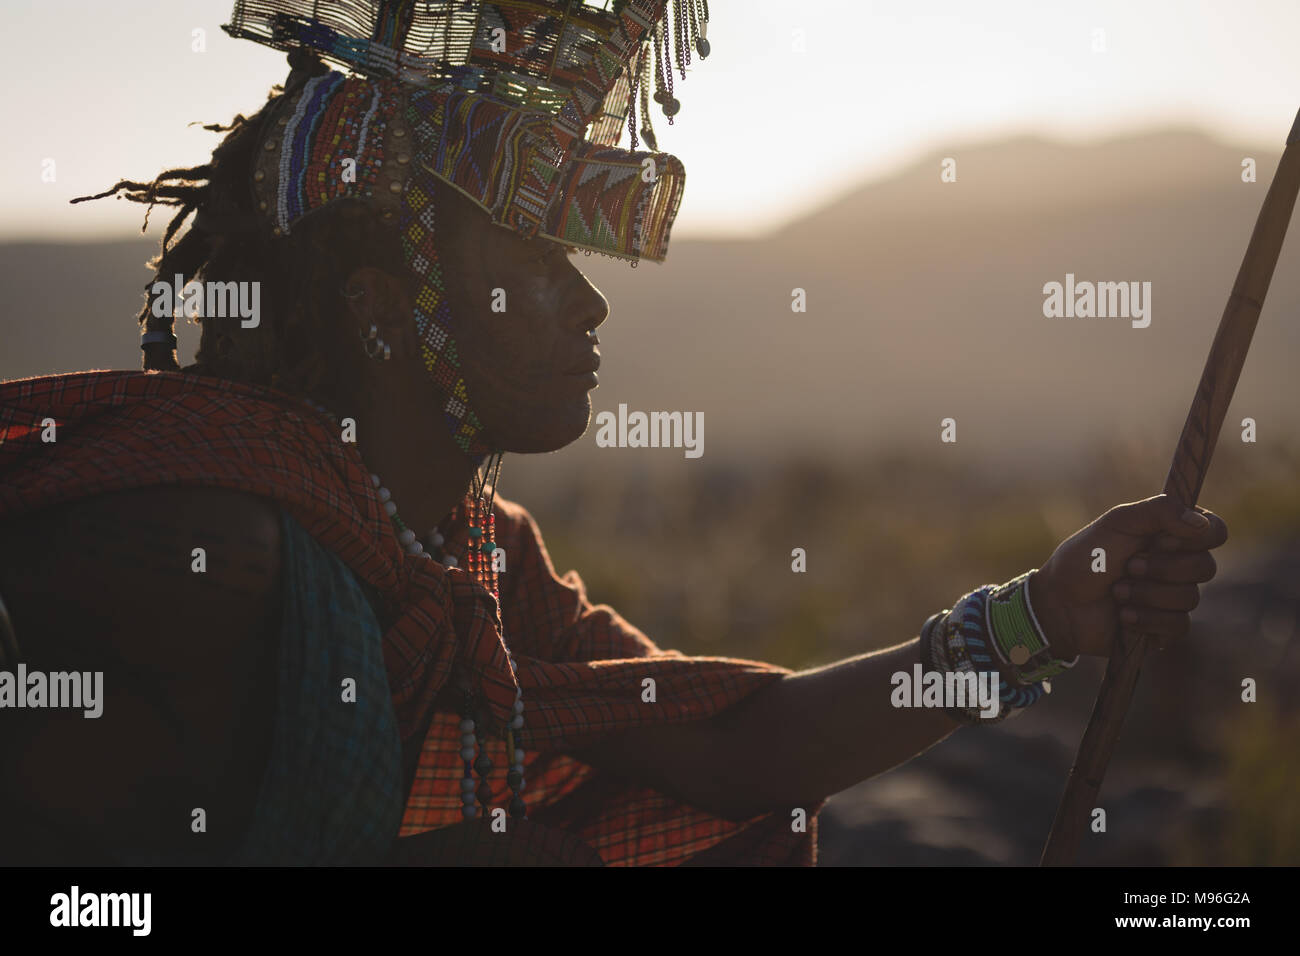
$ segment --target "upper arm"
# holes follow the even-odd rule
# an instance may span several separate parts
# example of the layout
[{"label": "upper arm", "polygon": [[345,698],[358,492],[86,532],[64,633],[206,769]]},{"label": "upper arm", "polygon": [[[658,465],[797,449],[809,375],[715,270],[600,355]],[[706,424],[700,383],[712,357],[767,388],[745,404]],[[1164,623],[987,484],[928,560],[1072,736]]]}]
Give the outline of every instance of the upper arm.
[{"label": "upper arm", "polygon": [[44,658],[84,655],[94,658],[120,657],[125,663],[155,671],[211,662],[219,655],[190,636],[225,634],[226,641],[239,640],[266,617],[278,599],[280,549],[278,518],[273,505],[260,498],[226,490],[162,487],[109,494],[47,509],[6,524],[0,559],[0,594],[4,594],[23,653]]},{"label": "upper arm", "polygon": [[557,573],[535,519],[524,507],[498,496],[495,503],[497,543],[507,551],[508,571],[500,576],[500,590],[506,637],[513,652],[547,661],[577,661],[647,657],[664,653],[647,636],[607,605],[590,603],[583,579],[573,570],[562,576]]},{"label": "upper arm", "polygon": [[161,487],[109,494],[48,509],[4,524],[0,557],[0,587],[28,671],[102,672],[102,716],[88,719],[79,711],[0,711],[0,759],[5,765],[2,801],[82,830],[92,842],[101,833],[120,832],[125,841],[166,846],[186,838],[191,810],[203,807],[215,846],[244,824],[253,805],[270,737],[279,610],[280,548],[278,514],[271,502],[226,490]]}]

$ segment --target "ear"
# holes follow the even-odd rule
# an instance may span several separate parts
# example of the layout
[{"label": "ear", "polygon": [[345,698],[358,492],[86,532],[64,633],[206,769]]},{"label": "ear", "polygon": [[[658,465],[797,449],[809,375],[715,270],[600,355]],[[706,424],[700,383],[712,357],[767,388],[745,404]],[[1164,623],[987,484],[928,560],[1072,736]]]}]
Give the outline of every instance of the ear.
[{"label": "ear", "polygon": [[413,306],[404,280],[372,265],[355,269],[341,286],[341,293],[350,323],[363,338],[367,336],[372,325],[377,329],[378,335],[391,345],[395,353],[402,349],[409,349],[413,345],[409,333],[413,328],[412,316]]}]

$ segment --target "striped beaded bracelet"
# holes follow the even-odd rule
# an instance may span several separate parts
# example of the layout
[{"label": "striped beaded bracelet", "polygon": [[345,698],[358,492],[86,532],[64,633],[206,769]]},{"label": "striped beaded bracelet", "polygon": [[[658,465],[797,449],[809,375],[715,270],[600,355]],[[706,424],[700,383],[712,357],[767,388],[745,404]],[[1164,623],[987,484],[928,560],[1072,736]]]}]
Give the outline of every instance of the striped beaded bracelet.
[{"label": "striped beaded bracelet", "polygon": [[[945,675],[945,680],[948,674],[967,675],[975,674],[978,688],[978,674],[975,662],[967,651],[966,642],[967,620],[973,608],[964,599],[951,611],[934,615],[926,622],[921,638],[923,671]],[[1007,717],[1007,710],[1001,700],[1004,681],[998,673],[999,687],[998,693],[999,699],[998,712],[991,716],[984,714],[979,702],[970,700],[970,684],[966,684],[965,698],[967,706],[958,706],[954,700],[945,704],[944,710],[956,720],[965,723],[995,723]]]},{"label": "striped beaded bracelet", "polygon": [[[923,626],[921,634],[921,661],[923,669],[937,671],[944,674],[995,671],[999,677],[999,713],[992,717],[984,716],[978,707],[945,707],[950,716],[964,723],[996,723],[1020,713],[1051,690],[1048,678],[1074,665],[1051,656],[1049,646],[1038,625],[1028,601],[1028,572],[1003,585],[986,585],[967,594],[950,610],[932,615]],[[1018,658],[1032,666],[1022,669],[1013,662]],[[989,606],[996,598],[1001,605],[993,611]],[[996,662],[990,652],[990,644],[997,655]]]}]

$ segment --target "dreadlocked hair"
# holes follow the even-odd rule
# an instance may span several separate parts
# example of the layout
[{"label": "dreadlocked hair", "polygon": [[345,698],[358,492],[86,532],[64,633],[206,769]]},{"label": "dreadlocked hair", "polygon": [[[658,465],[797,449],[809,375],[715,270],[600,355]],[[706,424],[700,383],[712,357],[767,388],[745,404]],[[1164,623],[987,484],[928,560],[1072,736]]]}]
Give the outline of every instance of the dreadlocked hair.
[{"label": "dreadlocked hair", "polygon": [[[147,205],[144,227],[155,204],[179,207],[163,234],[160,253],[147,263],[155,274],[145,289],[160,281],[171,285],[178,274],[182,282],[259,282],[259,324],[244,329],[239,315],[203,317],[195,363],[182,371],[249,382],[333,405],[350,398],[358,384],[353,378],[359,346],[355,331],[347,324],[340,284],[355,269],[371,265],[406,280],[413,296],[416,282],[405,264],[398,234],[384,223],[371,204],[357,199],[339,199],[300,218],[289,235],[274,236],[257,213],[250,180],[256,149],[283,96],[305,81],[319,64],[307,70],[290,58],[296,69],[284,86],[272,87],[267,104],[252,116],[237,115],[229,125],[205,125],[206,130],[228,133],[205,165],[165,170],[149,183],[124,180],[105,192],[72,201],[76,202],[112,196]],[[163,332],[165,340],[143,344],[145,370],[178,371],[173,315],[155,316],[149,291],[137,319],[145,332]],[[176,239],[188,216],[196,220]]]}]

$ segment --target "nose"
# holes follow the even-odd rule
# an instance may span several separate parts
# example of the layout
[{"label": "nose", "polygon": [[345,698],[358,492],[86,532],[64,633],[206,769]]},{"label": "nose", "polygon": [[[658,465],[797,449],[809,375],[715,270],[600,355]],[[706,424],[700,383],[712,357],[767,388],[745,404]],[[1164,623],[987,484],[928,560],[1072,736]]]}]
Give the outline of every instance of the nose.
[{"label": "nose", "polygon": [[592,333],[609,317],[609,305],[607,299],[590,281],[585,275],[579,273],[576,289],[576,301],[573,308],[567,313],[573,318],[574,330],[585,334]]}]

